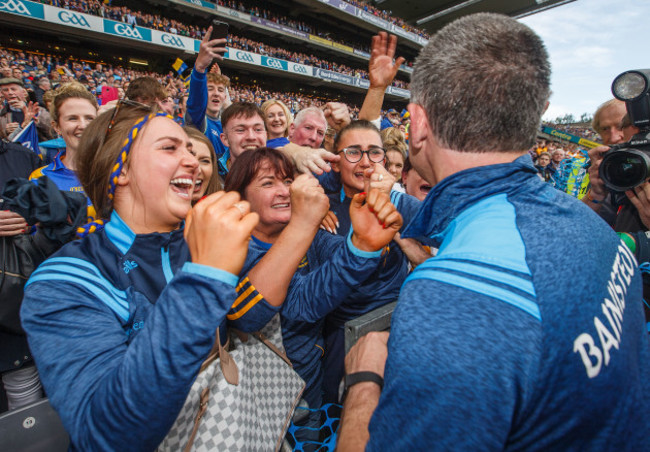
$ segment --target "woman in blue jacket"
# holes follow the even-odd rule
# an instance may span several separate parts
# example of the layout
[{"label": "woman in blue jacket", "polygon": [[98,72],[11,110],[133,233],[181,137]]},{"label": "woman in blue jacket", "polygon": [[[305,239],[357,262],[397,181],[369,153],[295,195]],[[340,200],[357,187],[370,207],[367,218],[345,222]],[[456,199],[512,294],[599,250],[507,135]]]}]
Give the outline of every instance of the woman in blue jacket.
[{"label": "woman in blue jacket", "polygon": [[[28,283],[21,314],[30,345],[47,394],[70,436],[73,450],[155,450],[177,417],[202,363],[214,343],[216,328],[224,324],[226,314],[235,299],[235,286],[247,252],[248,238],[258,218],[237,193],[216,192],[191,209],[192,190],[198,174],[198,163],[186,134],[169,116],[121,103],[116,108],[101,115],[86,128],[77,152],[77,173],[100,218],[109,220],[102,229],[62,248],[35,271]],[[238,318],[244,329],[259,327],[245,322],[266,304],[261,304]]]},{"label": "woman in blue jacket", "polygon": [[253,231],[247,259],[242,270],[236,305],[252,305],[263,299],[278,308],[281,316],[283,344],[294,368],[307,383],[304,398],[313,409],[321,406],[321,396],[323,341],[321,330],[323,318],[338,306],[357,287],[377,269],[382,260],[382,250],[402,224],[401,217],[390,202],[388,195],[373,191],[355,196],[349,208],[351,221],[349,234],[345,237],[332,235],[318,228],[329,207],[329,201],[316,179],[309,175],[301,175],[294,180],[294,169],[287,157],[279,151],[271,148],[261,148],[241,155],[233,165],[225,183],[226,189],[239,192],[251,205],[251,210],[259,215],[260,221]]}]

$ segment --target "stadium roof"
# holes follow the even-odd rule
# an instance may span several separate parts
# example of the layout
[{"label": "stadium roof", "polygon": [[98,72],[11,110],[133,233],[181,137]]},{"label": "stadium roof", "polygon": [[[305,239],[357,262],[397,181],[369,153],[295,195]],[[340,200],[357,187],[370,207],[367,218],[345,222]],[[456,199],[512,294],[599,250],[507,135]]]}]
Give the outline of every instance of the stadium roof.
[{"label": "stadium roof", "polygon": [[425,30],[429,33],[433,33],[448,23],[462,16],[479,12],[493,12],[505,14],[512,17],[519,18],[570,2],[575,0],[376,0],[368,3],[371,3],[382,10],[391,11],[393,15],[402,18],[412,25]]}]

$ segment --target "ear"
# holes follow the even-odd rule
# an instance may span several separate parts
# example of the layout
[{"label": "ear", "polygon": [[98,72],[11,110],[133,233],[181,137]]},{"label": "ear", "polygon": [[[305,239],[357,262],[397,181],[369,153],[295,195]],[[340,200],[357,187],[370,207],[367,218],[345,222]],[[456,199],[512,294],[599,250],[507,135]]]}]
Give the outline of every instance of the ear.
[{"label": "ear", "polygon": [[411,102],[407,107],[410,114],[411,122],[409,130],[409,144],[410,152],[417,153],[424,148],[427,141],[432,138],[432,130],[426,112],[422,106]]},{"label": "ear", "polygon": [[228,139],[226,134],[222,132],[220,135],[220,138],[222,142],[226,147],[230,147]]},{"label": "ear", "polygon": [[291,139],[295,129],[295,126],[293,122],[292,122],[289,127],[288,138]]},{"label": "ear", "polygon": [[58,127],[58,125],[55,121],[51,121],[51,126],[57,134],[57,135],[61,135],[60,130]]},{"label": "ear", "polygon": [[128,185],[130,180],[129,181],[128,172],[126,168],[127,167],[123,167],[118,177],[117,184],[119,186],[124,186]]},{"label": "ear", "polygon": [[[331,165],[332,170],[338,173],[340,172],[340,164],[337,160],[336,162],[330,162],[330,167]],[[339,154],[341,159],[346,158],[342,155],[341,155],[342,153]]]}]

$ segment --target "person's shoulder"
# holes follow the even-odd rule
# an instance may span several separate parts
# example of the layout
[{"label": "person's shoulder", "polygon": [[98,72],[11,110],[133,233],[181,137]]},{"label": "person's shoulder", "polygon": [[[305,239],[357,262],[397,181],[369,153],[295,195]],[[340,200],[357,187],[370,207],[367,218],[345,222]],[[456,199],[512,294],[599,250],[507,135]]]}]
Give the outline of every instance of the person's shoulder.
[{"label": "person's shoulder", "polygon": [[30,174],[29,179],[31,180],[36,179],[45,175],[46,175],[52,171],[53,171],[54,167],[54,162],[49,164],[41,167],[35,170]]}]

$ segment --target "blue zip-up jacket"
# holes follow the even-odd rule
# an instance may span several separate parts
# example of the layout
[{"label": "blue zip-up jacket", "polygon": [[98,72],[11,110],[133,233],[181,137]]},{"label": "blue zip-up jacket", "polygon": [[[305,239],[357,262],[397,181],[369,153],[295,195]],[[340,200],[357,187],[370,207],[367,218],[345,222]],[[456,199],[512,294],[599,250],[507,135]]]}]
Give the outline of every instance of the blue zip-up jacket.
[{"label": "blue zip-up jacket", "polygon": [[221,121],[206,115],[208,99],[207,74],[192,69],[190,80],[189,96],[187,102],[187,110],[185,119],[186,125],[194,125],[206,135],[213,145],[217,158],[221,156],[226,152],[227,148],[221,140],[220,136],[223,131]]},{"label": "blue zip-up jacket", "polygon": [[[366,313],[383,305],[396,300],[401,286],[408,273],[408,260],[396,242],[391,241],[382,259],[382,263],[370,277],[353,291],[342,305],[338,308],[328,317],[328,321],[340,327],[347,321]],[[330,210],[335,213],[339,222],[338,234],[345,236],[349,233],[351,226],[349,210],[351,201],[341,188],[339,193],[330,196]],[[405,226],[419,209],[421,202],[412,196],[392,190],[390,197],[391,201],[402,216]]]},{"label": "blue zip-up jacket", "polygon": [[[70,436],[73,450],[154,450],[168,432],[183,405],[201,364],[214,344],[216,328],[221,326],[222,341],[226,338],[224,325],[226,314],[236,297],[237,276],[221,270],[191,263],[182,228],[170,233],[134,234],[114,212],[105,228],[79,241],[68,244],[41,265],[32,275],[26,287],[21,316],[44,388]],[[248,331],[259,329],[256,323],[246,324],[247,316],[239,316],[237,326]],[[255,309],[271,308],[260,302]]]},{"label": "blue zip-up jacket", "polygon": [[[285,300],[280,310],[282,326],[283,346],[296,371],[306,381],[306,387],[303,397],[313,409],[321,406],[321,385],[322,377],[321,360],[323,353],[323,341],[321,330],[324,317],[335,308],[360,284],[374,272],[381,260],[381,250],[376,252],[366,252],[358,249],[353,245],[349,234],[347,239],[319,230],[290,283]],[[240,276],[242,280],[237,290],[240,296],[235,304],[247,305],[263,298],[248,279],[248,273],[271,248],[271,244],[263,242],[253,237],[250,242],[248,255]],[[259,311],[255,314],[260,322],[269,321],[274,313]]]},{"label": "blue zip-up jacket", "polygon": [[369,427],[370,441],[366,450],[417,450],[631,450],[646,450],[650,429],[647,419],[649,409],[649,342],[644,327],[640,274],[632,254],[605,223],[584,204],[539,180],[529,155],[510,163],[473,168],[451,175],[433,188],[413,222],[404,230],[403,237],[425,234],[440,242],[438,254],[416,268],[404,284],[392,320],[383,392]]}]

